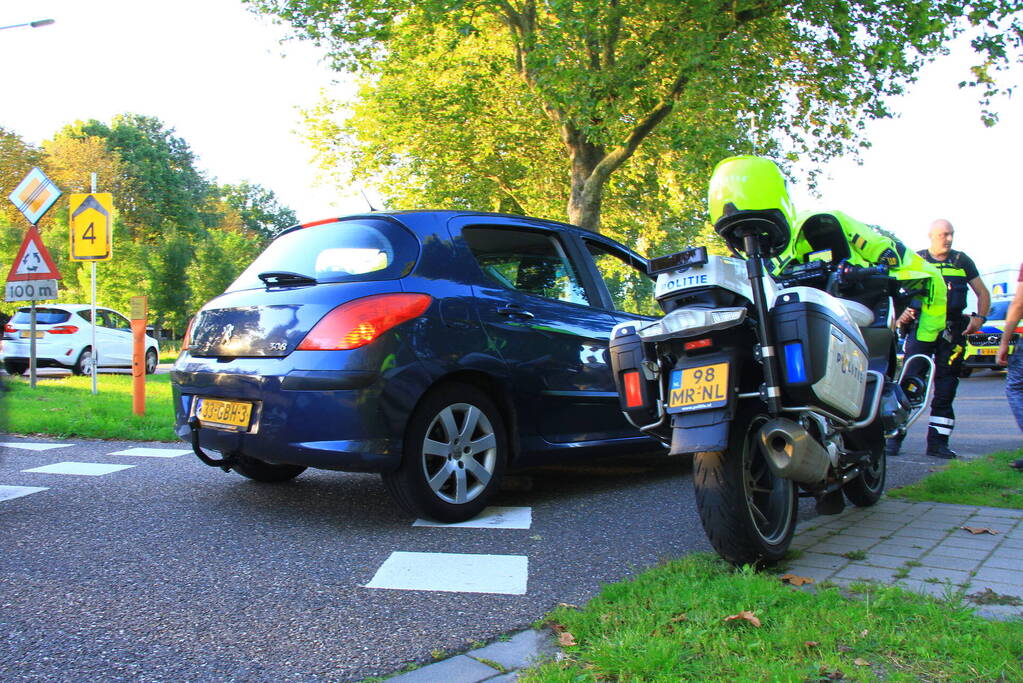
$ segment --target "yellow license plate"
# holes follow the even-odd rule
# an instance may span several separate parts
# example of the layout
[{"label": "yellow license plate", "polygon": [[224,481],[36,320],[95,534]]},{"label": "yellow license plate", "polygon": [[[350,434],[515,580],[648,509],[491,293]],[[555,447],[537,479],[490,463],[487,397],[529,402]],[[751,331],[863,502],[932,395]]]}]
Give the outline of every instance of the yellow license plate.
[{"label": "yellow license plate", "polygon": [[[21,330],[20,333],[21,338],[31,338],[32,335],[30,330]],[[39,330],[35,331],[35,338],[40,339],[44,337],[44,332]]]},{"label": "yellow license plate", "polygon": [[729,366],[728,361],[672,371],[668,408],[680,412],[724,407],[728,400],[728,390]]},{"label": "yellow license plate", "polygon": [[978,355],[984,355],[982,356],[993,355],[997,354],[998,347],[986,347],[978,349]]},{"label": "yellow license plate", "polygon": [[226,427],[244,430],[249,427],[253,404],[245,402],[229,401],[199,397],[197,398],[196,415],[201,422],[216,427]]}]

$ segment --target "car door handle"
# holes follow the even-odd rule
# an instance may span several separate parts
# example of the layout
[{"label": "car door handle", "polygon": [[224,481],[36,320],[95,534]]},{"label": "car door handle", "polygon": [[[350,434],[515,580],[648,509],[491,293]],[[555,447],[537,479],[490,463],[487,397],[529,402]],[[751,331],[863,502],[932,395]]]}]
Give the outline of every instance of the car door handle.
[{"label": "car door handle", "polygon": [[535,316],[530,312],[524,309],[521,305],[515,304],[509,304],[498,308],[497,309],[497,313],[507,317],[514,317],[526,319],[531,319]]}]

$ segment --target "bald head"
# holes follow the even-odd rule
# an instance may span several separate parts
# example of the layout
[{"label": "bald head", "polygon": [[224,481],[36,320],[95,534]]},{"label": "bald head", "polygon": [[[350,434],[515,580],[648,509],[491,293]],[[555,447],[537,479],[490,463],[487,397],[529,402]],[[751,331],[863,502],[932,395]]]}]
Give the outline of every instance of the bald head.
[{"label": "bald head", "polygon": [[954,230],[952,225],[947,219],[937,219],[931,223],[928,235],[930,243],[929,247],[929,251],[932,256],[939,260],[944,260],[948,255],[951,249],[954,235]]}]

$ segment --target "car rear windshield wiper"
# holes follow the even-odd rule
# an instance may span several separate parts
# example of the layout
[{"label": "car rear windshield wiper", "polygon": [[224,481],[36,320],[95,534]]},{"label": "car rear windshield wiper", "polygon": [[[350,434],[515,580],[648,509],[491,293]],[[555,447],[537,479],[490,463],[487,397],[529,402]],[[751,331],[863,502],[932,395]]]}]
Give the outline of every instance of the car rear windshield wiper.
[{"label": "car rear windshield wiper", "polygon": [[318,281],[314,278],[303,274],[287,271],[269,271],[258,274],[257,277],[265,283],[267,287],[297,286],[318,284]]}]

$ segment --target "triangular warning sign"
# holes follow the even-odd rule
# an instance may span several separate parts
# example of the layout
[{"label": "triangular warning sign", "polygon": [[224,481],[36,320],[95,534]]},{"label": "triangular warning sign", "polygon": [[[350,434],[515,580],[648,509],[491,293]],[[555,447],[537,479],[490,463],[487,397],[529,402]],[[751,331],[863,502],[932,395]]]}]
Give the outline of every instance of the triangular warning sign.
[{"label": "triangular warning sign", "polygon": [[45,247],[36,226],[31,226],[28,230],[19,251],[13,262],[7,278],[7,282],[38,280],[52,280],[61,279],[61,275]]}]

